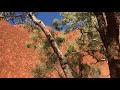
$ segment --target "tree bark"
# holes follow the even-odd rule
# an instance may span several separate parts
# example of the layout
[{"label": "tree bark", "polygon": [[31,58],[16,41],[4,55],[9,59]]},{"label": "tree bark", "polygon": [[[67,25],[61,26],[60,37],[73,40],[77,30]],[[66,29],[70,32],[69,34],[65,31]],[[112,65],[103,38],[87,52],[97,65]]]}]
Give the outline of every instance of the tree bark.
[{"label": "tree bark", "polygon": [[108,47],[107,45],[107,50],[109,63],[111,75],[111,77],[116,78],[120,78],[120,64],[119,49],[120,49],[119,46],[119,26],[117,22],[117,20],[115,16],[115,13],[113,12],[109,12],[105,13],[106,15],[107,22],[108,24],[107,29],[107,33],[106,37],[108,38],[107,41]]},{"label": "tree bark", "polygon": [[37,19],[32,13],[33,12],[29,12],[28,14],[29,16],[33,21],[36,25],[38,25],[45,34],[49,41],[51,45],[51,46],[56,54],[57,54],[58,57],[62,68],[66,77],[69,78],[73,78],[73,76],[69,66],[68,67],[67,61],[62,53],[59,49],[57,44],[53,37],[49,31],[45,26],[45,25],[42,21]]},{"label": "tree bark", "polygon": [[102,12],[94,12],[94,13],[96,16],[98,23],[99,28],[97,28],[98,31],[100,35],[102,40],[105,47],[106,49],[107,47],[107,43],[106,42],[107,36],[106,38],[107,25],[104,17]]},{"label": "tree bark", "polygon": [[110,72],[111,79],[112,78],[116,78],[120,77],[120,61],[119,50],[120,52],[119,43],[119,26],[117,22],[117,20],[115,16],[115,13],[113,12],[107,12],[105,13],[107,22],[107,25],[105,22],[105,18],[103,16],[102,12],[95,12],[94,14],[96,15],[98,22],[99,28],[98,32],[99,31],[101,38],[106,49],[108,61]]}]

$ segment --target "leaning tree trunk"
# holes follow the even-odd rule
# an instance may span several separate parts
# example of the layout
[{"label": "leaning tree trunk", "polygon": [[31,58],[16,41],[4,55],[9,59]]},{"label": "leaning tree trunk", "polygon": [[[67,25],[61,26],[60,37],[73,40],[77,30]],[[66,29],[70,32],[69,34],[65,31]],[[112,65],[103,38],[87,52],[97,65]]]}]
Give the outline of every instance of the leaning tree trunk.
[{"label": "leaning tree trunk", "polygon": [[37,19],[32,13],[33,12],[29,12],[28,14],[31,19],[32,19],[34,23],[40,27],[45,34],[48,39],[50,43],[52,48],[53,48],[54,51],[57,55],[60,61],[60,63],[65,75],[67,78],[73,78],[73,76],[71,72],[70,68],[67,63],[67,59],[66,61],[65,58],[61,51],[60,51],[56,42],[53,37],[49,31],[45,26],[45,25],[42,21]]},{"label": "leaning tree trunk", "polygon": [[116,20],[114,12],[107,12],[105,13],[107,22],[107,24],[106,24],[104,16],[103,18],[103,13],[101,12],[95,12],[94,14],[96,15],[98,22],[99,28],[98,30],[100,34],[102,40],[107,52],[108,64],[109,64],[110,74],[111,78],[115,78],[120,77],[120,64],[119,49],[120,51],[119,46],[119,37],[118,39],[119,35],[119,27],[117,23],[117,20]]}]

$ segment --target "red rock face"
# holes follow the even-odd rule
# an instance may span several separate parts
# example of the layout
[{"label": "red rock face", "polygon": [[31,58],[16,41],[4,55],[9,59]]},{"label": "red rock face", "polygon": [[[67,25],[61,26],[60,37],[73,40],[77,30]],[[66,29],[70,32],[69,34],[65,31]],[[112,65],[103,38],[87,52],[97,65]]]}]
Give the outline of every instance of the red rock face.
[{"label": "red rock face", "polygon": [[84,56],[88,55],[88,53],[83,51],[81,51],[80,54]]},{"label": "red rock face", "polygon": [[97,59],[104,59],[106,57],[104,55],[99,52],[95,52],[94,55]]},{"label": "red rock face", "polygon": [[35,63],[38,59],[37,56],[37,52],[36,52],[32,49],[27,48],[25,44],[26,41],[30,40],[28,36],[27,30],[25,31],[24,29],[24,31],[20,28],[15,27],[9,24],[8,22],[4,21],[0,21],[0,77],[9,78],[26,78],[33,77],[32,68],[33,68]]},{"label": "red rock face", "polygon": [[87,55],[83,57],[82,63],[85,64],[90,65],[97,62],[97,60],[92,57],[93,56]]},{"label": "red rock face", "polygon": [[110,78],[110,74],[109,67],[107,61],[99,61],[101,62],[97,62],[96,66],[97,64],[97,66],[100,70],[101,71],[100,76],[102,78]]},{"label": "red rock face", "polygon": [[[33,77],[33,75],[32,68],[35,67],[35,63],[39,63],[41,64],[40,60],[38,59],[38,55],[36,51],[35,50],[31,48],[27,48],[25,44],[25,42],[30,40],[28,30],[27,30],[23,28],[18,25],[16,25],[14,26],[5,21],[0,21],[0,77],[9,78],[28,78]],[[86,64],[92,67],[93,65],[91,64],[94,64],[100,69],[101,73],[100,77],[107,78],[105,77],[109,78],[109,70],[107,62],[101,61],[102,62],[97,62],[97,60],[91,56],[86,52],[82,51],[84,52],[80,52],[80,53],[83,57],[82,63],[85,64]],[[78,38],[80,33],[79,30],[76,30],[67,34],[65,34],[66,38],[65,37],[65,42],[61,44],[60,49],[63,53],[64,54],[67,50],[67,44],[70,42],[75,42],[75,39]],[[47,74],[48,77],[53,78],[59,78],[57,71],[53,69],[52,71]],[[61,68],[59,62],[58,64],[57,62],[56,67],[60,73],[61,73],[63,77],[65,77],[63,72]],[[61,33],[54,30],[54,32],[51,27],[47,26],[46,27],[49,31],[53,31],[55,34],[56,35],[60,35]],[[98,58],[103,58],[103,55],[98,52],[96,52],[95,55]],[[40,53],[40,59],[46,58],[44,53]],[[42,35],[45,39],[46,37],[45,35],[42,31]],[[53,52],[52,48],[51,50],[50,48],[51,52]],[[69,58],[71,58],[70,55]],[[88,77],[91,78],[91,76]]]}]

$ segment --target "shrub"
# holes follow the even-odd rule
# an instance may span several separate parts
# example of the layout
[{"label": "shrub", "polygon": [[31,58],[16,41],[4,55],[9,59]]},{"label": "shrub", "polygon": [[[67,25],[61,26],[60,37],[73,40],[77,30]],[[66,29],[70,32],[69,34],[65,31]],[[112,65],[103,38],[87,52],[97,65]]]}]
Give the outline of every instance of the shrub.
[{"label": "shrub", "polygon": [[39,38],[41,38],[40,30],[33,30],[33,33],[29,35],[29,36],[33,41]]},{"label": "shrub", "polygon": [[100,74],[101,74],[100,70],[97,66],[93,66],[92,68],[91,66],[91,72],[90,73],[93,78],[99,78]]},{"label": "shrub", "polygon": [[37,39],[37,35],[33,34],[30,34],[29,37],[33,40]]},{"label": "shrub", "polygon": [[76,51],[74,47],[74,44],[71,42],[68,43],[68,48],[67,52],[71,53]]},{"label": "shrub", "polygon": [[47,39],[46,38],[43,42],[43,49],[45,50],[49,50],[47,49],[51,46],[49,40]]},{"label": "shrub", "polygon": [[32,42],[26,41],[25,44],[27,47],[27,48],[31,48],[32,44]]},{"label": "shrub", "polygon": [[43,46],[41,43],[38,43],[36,46],[36,50],[39,50],[37,51],[42,50]]},{"label": "shrub", "polygon": [[68,62],[69,67],[70,66],[72,73],[75,78],[80,78],[81,76],[80,72],[81,72],[79,67],[80,65],[80,63],[82,59],[82,57],[79,52],[70,52],[72,53],[67,52],[66,54],[65,52],[65,56]]},{"label": "shrub", "polygon": [[[47,55],[46,53],[48,60],[48,62],[47,63],[53,66],[54,63],[55,65],[55,63],[58,59],[57,55],[55,53],[51,53],[50,50],[48,53],[47,51]],[[47,65],[48,67],[50,66],[48,65]]]},{"label": "shrub", "polygon": [[65,41],[65,39],[61,37],[56,37],[56,41],[58,45],[59,45]]},{"label": "shrub", "polygon": [[35,68],[33,68],[34,77],[37,78],[44,78],[45,77],[45,73],[47,70],[45,66],[41,66],[38,64],[37,63]]}]

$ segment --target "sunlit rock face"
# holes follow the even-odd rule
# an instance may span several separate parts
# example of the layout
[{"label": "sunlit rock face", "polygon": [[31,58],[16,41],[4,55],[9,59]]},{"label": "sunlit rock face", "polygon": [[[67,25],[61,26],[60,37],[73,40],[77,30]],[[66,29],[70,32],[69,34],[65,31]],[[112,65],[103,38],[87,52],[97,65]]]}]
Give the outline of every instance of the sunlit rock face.
[{"label": "sunlit rock face", "polygon": [[3,20],[1,21],[0,22],[0,77],[7,78],[28,78],[33,77],[33,74],[32,69],[35,65],[36,62],[40,62],[38,61],[37,52],[33,50],[35,49],[30,48],[30,49],[26,47],[25,42],[30,40],[29,37],[29,33],[25,29],[21,27],[17,27],[13,26],[7,22]]},{"label": "sunlit rock face", "polygon": [[[35,66],[36,63],[41,64],[42,64],[41,60],[44,60],[45,56],[46,57],[45,53],[41,52],[40,55],[39,59],[38,57],[38,53],[32,48],[27,48],[25,44],[26,41],[30,41],[29,34],[31,33],[25,28],[24,28],[20,25],[12,25],[7,22],[3,20],[1,20],[0,23],[0,77],[9,78],[30,78],[34,76],[34,74],[32,70]],[[85,64],[89,66],[89,68],[87,71],[88,73],[87,78],[108,78],[110,77],[109,73],[109,69],[107,61],[99,61],[96,59],[100,59],[104,58],[104,55],[98,52],[95,52],[94,55],[97,58],[95,58],[87,53],[88,52],[81,51],[78,53],[82,56],[82,60],[80,60],[82,64]],[[65,40],[59,47],[63,54],[65,54],[68,48],[68,43],[70,42],[75,43],[76,38],[78,38],[80,33],[79,30],[75,30],[72,32],[65,34],[63,32],[59,32],[55,30],[53,30],[50,26],[46,26],[46,27],[50,32],[54,32],[55,37],[58,36],[64,36],[65,38]],[[62,77],[66,77],[65,76],[59,62],[58,61],[55,65],[55,68],[57,69],[53,69],[45,75],[50,78],[60,78],[59,74],[58,76],[58,70],[62,76]],[[42,37],[45,38],[46,38],[45,34],[42,32],[41,33]],[[72,55],[73,54],[69,55],[68,59],[71,60],[72,56]],[[79,71],[79,67],[78,66],[74,67]],[[75,48],[77,50],[79,49],[77,45]],[[52,53],[53,51],[52,49],[48,49],[51,50]]]}]

